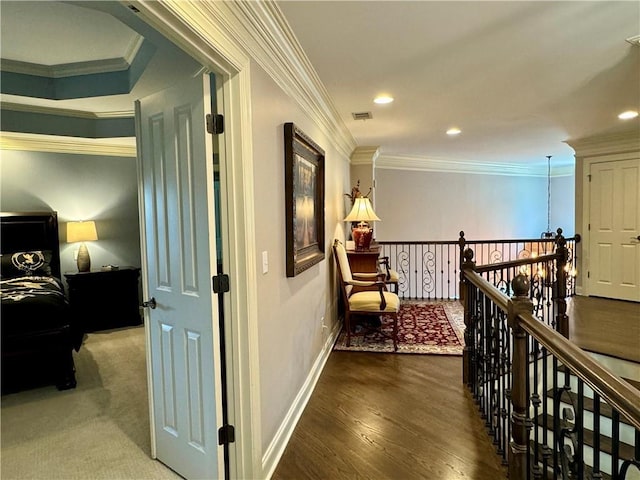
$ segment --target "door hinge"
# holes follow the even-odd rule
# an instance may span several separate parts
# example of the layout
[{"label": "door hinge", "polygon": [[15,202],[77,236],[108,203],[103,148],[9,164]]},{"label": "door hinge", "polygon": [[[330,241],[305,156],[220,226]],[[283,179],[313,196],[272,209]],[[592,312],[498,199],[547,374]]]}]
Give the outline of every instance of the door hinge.
[{"label": "door hinge", "polygon": [[590,278],[590,271],[588,271],[587,274],[587,278]]},{"label": "door hinge", "polygon": [[224,293],[229,292],[230,288],[230,283],[229,276],[225,274],[221,274],[213,277],[212,278],[213,293]]},{"label": "door hinge", "polygon": [[590,231],[591,226],[589,222],[588,227],[588,231]]},{"label": "door hinge", "polygon": [[207,132],[211,134],[222,134],[224,131],[224,119],[223,115],[219,114],[206,114],[206,122]]},{"label": "door hinge", "polygon": [[233,425],[226,424],[221,427],[218,431],[218,439],[219,445],[223,445],[235,442],[235,429]]},{"label": "door hinge", "polygon": [[592,180],[592,175],[590,174],[588,174],[588,181],[591,182]]}]

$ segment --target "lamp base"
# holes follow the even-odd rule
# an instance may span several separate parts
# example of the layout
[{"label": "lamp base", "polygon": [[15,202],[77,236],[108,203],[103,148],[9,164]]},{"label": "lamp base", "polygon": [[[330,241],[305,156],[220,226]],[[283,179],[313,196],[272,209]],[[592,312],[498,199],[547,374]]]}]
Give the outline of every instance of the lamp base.
[{"label": "lamp base", "polygon": [[88,250],[85,244],[83,242],[79,248],[77,259],[77,266],[79,272],[90,272],[91,262]]},{"label": "lamp base", "polygon": [[369,250],[372,239],[373,230],[367,226],[362,226],[353,227],[352,232],[352,236],[355,244],[356,250]]}]

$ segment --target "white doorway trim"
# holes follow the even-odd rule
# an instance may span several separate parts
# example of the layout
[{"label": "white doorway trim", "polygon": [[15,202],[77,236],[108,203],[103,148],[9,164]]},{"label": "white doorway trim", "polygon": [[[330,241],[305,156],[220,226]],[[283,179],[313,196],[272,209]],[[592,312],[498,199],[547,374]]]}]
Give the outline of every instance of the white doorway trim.
[{"label": "white doorway trim", "polygon": [[256,255],[254,224],[253,165],[250,95],[250,60],[236,45],[231,34],[220,27],[220,19],[224,17],[225,2],[182,2],[168,3],[137,1],[132,3],[140,12],[140,17],[222,79],[219,104],[225,117],[225,131],[220,140],[221,167],[227,184],[222,186],[222,201],[227,213],[227,225],[223,225],[224,270],[230,272],[231,290],[225,302],[226,333],[229,401],[229,420],[236,428],[236,442],[230,445],[230,469],[232,478],[262,478],[261,448],[261,407],[259,395],[259,373],[257,307],[255,293],[257,286]]},{"label": "white doorway trim", "polygon": [[582,231],[579,255],[580,259],[578,273],[581,279],[580,286],[577,293],[581,295],[590,296],[587,276],[590,266],[590,237],[589,226],[591,215],[590,209],[591,195],[591,189],[589,179],[592,164],[598,163],[636,159],[640,156],[640,134],[635,130],[630,130],[613,134],[595,136],[567,142],[575,150],[576,164],[576,191],[577,201],[576,206],[581,205],[582,212],[581,220],[578,216],[576,227]]}]

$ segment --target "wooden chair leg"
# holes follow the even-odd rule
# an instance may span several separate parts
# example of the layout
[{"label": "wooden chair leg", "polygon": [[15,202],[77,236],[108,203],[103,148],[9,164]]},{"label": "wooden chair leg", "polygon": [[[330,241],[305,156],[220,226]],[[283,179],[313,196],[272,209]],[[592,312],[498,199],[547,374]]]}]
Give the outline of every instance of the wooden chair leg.
[{"label": "wooden chair leg", "polygon": [[345,313],[345,326],[347,338],[346,341],[346,347],[350,347],[351,332],[350,315],[348,309]]}]

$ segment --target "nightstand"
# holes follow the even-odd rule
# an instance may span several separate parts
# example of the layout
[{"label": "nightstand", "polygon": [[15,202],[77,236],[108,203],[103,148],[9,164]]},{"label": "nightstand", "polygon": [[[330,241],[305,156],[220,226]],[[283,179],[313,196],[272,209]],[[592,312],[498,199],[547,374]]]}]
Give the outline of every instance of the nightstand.
[{"label": "nightstand", "polygon": [[140,312],[139,291],[139,284],[140,268],[134,267],[121,267],[113,270],[96,270],[88,272],[64,273],[68,286],[69,302],[72,313],[83,327],[85,332],[89,332],[142,324]]},{"label": "nightstand", "polygon": [[376,245],[366,250],[346,250],[346,252],[351,270],[354,273],[375,273],[379,271],[378,264],[378,260],[380,253],[380,247]]}]

